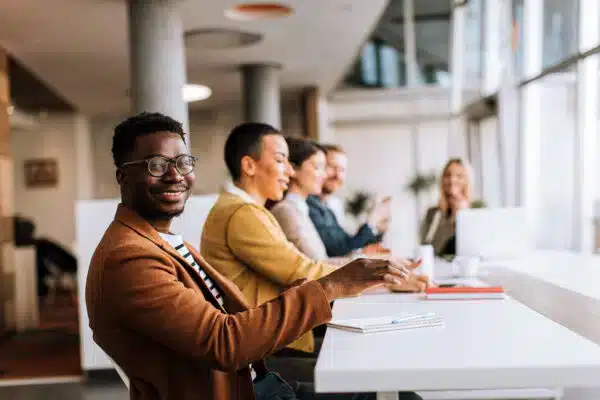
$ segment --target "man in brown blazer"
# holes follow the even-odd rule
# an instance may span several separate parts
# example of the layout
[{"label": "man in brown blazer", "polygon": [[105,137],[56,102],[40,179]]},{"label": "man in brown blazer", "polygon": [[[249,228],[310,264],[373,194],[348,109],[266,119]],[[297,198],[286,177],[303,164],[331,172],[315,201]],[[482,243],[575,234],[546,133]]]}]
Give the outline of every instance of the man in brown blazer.
[{"label": "man in brown blazer", "polygon": [[[86,302],[94,339],[122,369],[130,379],[130,398],[136,400],[255,399],[255,391],[264,399],[270,391],[288,387],[297,391],[291,399],[319,398],[295,386],[286,386],[267,371],[262,359],[295,340],[301,335],[331,318],[330,302],[338,298],[354,296],[369,288],[385,283],[401,283],[406,277],[406,271],[391,262],[382,260],[357,260],[318,280],[310,282],[296,282],[275,299],[250,310],[237,287],[213,269],[192,247],[170,231],[171,220],[182,213],[194,181],[194,158],[189,154],[181,124],[164,115],[144,113],[125,120],[115,130],[112,149],[122,198],[115,217],[94,253],[87,279]],[[253,383],[251,374],[258,375]],[[269,387],[273,382],[282,384]]]}]

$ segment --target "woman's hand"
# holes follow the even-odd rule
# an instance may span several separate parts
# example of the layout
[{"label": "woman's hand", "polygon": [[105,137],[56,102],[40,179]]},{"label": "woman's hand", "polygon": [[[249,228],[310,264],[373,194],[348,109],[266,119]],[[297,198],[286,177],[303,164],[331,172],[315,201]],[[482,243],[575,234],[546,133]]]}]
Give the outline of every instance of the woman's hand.
[{"label": "woman's hand", "polygon": [[371,244],[367,245],[361,249],[361,253],[368,256],[374,255],[389,254],[391,253],[391,251],[383,246],[379,243],[373,243],[375,244]]},{"label": "woman's hand", "polygon": [[405,283],[401,284],[387,284],[386,286],[390,291],[395,292],[399,292],[420,293],[426,291],[430,285],[429,278],[424,275],[412,274]]}]

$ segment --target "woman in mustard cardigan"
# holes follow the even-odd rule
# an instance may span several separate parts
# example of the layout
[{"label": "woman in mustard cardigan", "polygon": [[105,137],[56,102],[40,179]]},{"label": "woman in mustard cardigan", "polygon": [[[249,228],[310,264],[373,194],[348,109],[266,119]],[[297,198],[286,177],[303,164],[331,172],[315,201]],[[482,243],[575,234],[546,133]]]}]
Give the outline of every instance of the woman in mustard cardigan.
[{"label": "woman in mustard cardigan", "polygon": [[[316,280],[339,268],[325,262],[314,260],[302,253],[286,237],[275,217],[264,207],[267,200],[281,200],[290,183],[294,171],[288,160],[288,146],[281,132],[268,125],[259,123],[246,123],[233,129],[225,144],[225,160],[232,179],[226,186],[208,215],[202,232],[200,249],[203,258],[222,274],[236,284],[251,307],[255,307],[273,299],[283,290],[301,279]],[[307,333],[288,347],[305,352],[314,352],[313,334]]]}]

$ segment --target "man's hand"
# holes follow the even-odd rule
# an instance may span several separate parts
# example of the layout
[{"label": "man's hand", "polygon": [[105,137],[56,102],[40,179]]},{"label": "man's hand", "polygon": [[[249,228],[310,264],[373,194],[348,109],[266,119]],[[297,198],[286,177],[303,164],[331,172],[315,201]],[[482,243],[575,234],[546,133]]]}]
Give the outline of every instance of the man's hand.
[{"label": "man's hand", "polygon": [[379,233],[384,233],[388,228],[391,211],[391,197],[387,196],[378,203],[375,206],[370,215],[368,219],[368,223],[371,227],[375,227]]},{"label": "man's hand", "polygon": [[339,298],[354,297],[359,295],[366,290],[379,286],[386,283],[389,284],[402,285],[409,278],[409,273],[405,267],[401,264],[390,260],[368,259],[357,259],[318,280],[322,286],[330,302]]}]

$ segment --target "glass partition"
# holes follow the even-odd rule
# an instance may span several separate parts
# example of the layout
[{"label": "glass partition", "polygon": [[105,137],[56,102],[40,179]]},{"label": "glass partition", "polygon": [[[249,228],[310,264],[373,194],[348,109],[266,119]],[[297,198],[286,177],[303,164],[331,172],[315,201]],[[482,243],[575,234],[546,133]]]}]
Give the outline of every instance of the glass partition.
[{"label": "glass partition", "polygon": [[579,5],[579,0],[543,0],[543,43],[542,64],[544,68],[552,66],[578,53]]},{"label": "glass partition", "polygon": [[[404,42],[404,29],[403,0],[391,0],[387,8],[376,27],[371,34],[369,40],[363,45],[358,58],[347,74],[343,82],[345,86],[373,88],[390,88],[406,86],[407,82]],[[414,0],[414,17],[416,52],[418,71],[417,83],[446,86],[450,86],[450,74],[449,70],[451,27],[451,13],[450,2],[426,2]],[[478,74],[482,73],[480,66]]]}]

